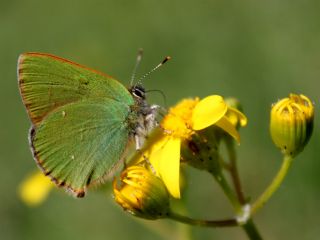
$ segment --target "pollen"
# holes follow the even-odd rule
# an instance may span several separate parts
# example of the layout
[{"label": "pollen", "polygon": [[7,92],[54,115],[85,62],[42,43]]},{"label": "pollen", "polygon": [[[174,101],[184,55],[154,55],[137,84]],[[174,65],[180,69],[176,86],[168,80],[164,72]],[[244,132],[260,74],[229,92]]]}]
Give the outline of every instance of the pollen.
[{"label": "pollen", "polygon": [[194,99],[186,99],[182,101],[174,107],[173,107],[169,110],[169,114],[167,114],[161,123],[161,127],[165,130],[165,133],[174,137],[176,137],[186,139],[190,138],[194,132],[192,129],[192,116],[193,110],[199,101],[199,97]]}]

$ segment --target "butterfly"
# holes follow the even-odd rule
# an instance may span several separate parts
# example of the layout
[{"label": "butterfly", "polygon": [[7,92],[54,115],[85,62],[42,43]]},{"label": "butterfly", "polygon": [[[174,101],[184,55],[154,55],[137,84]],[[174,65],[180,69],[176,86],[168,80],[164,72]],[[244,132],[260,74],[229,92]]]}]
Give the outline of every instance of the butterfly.
[{"label": "butterfly", "polygon": [[29,52],[20,55],[18,61],[18,78],[20,94],[32,124],[29,134],[30,145],[35,161],[45,175],[49,176],[57,185],[63,187],[77,197],[84,197],[88,186],[96,183],[100,183],[113,174],[126,154],[126,149],[134,139],[137,149],[141,147],[142,139],[155,125],[155,117],[157,110],[157,105],[149,105],[146,101],[146,92],[140,83],[127,88],[118,81],[105,74],[73,62],[50,54]]}]

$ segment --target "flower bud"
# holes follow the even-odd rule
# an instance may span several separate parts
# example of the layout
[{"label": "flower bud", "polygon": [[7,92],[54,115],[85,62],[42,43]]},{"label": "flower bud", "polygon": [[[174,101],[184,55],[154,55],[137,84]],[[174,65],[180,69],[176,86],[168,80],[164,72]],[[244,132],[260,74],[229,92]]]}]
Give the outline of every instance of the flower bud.
[{"label": "flower bud", "polygon": [[155,219],[159,218],[166,217],[169,211],[169,195],[165,186],[161,179],[156,176],[151,172],[145,168],[141,166],[131,166],[123,171],[120,177],[120,185],[119,187],[115,178],[113,184],[113,188],[115,200],[125,211],[127,211],[136,216],[147,219]]},{"label": "flower bud", "polygon": [[303,150],[305,146],[308,142],[311,136],[313,128],[314,107],[310,99],[303,95],[290,94],[289,98],[285,98],[279,101],[273,105],[271,111],[270,130],[272,139],[275,145],[281,149],[283,153],[294,157]]},{"label": "flower bud", "polygon": [[223,132],[222,130],[215,126],[212,126],[204,130],[199,131],[195,134],[189,139],[182,142],[181,149],[181,161],[193,167],[201,170],[205,170],[211,172],[220,171],[219,153],[218,148],[219,150],[220,137]]},{"label": "flower bud", "polygon": [[226,98],[225,101],[228,107],[227,111],[225,114],[216,124],[202,130],[198,131],[190,138],[182,142],[181,151],[181,157],[182,161],[198,169],[204,170],[208,171],[212,173],[219,173],[221,169],[220,145],[222,140],[226,140],[226,144],[230,144],[230,140],[236,139],[238,142],[240,138],[238,131],[239,127],[244,127],[247,123],[247,119],[245,115],[241,112],[242,108],[239,101],[234,98]]}]

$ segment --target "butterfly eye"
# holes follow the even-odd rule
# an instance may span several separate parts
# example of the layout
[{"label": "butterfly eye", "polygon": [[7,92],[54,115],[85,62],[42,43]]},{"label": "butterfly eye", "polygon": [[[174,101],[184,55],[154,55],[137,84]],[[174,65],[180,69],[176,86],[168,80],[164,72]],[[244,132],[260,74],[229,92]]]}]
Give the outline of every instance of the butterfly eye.
[{"label": "butterfly eye", "polygon": [[143,87],[138,85],[136,86],[134,86],[131,91],[132,95],[133,95],[138,98],[145,99],[145,91]]}]

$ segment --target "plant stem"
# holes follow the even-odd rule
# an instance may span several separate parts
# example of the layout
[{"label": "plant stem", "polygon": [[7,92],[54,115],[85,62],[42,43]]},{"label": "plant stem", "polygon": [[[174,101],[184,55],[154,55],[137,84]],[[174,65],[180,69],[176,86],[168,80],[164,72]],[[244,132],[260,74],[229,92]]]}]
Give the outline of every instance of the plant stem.
[{"label": "plant stem", "polygon": [[168,214],[168,218],[183,223],[196,226],[211,227],[231,227],[238,226],[238,223],[236,219],[216,220],[204,220],[194,219],[172,212],[171,212]]},{"label": "plant stem", "polygon": [[[227,181],[222,173],[219,174],[215,173],[214,176],[228,198],[236,212],[237,216],[241,216],[245,214],[244,212],[243,205],[242,205],[234,194]],[[262,238],[255,225],[252,219],[249,217],[241,227],[243,228],[250,240],[262,240]]]},{"label": "plant stem", "polygon": [[235,195],[233,191],[230,187],[227,181],[221,171],[220,173],[216,174],[218,173],[213,174],[216,180],[219,184],[222,189],[231,203],[237,213],[243,212],[242,211],[242,206]]},{"label": "plant stem", "polygon": [[246,224],[245,223],[242,227],[246,233],[249,238],[249,239],[256,240],[262,240],[262,237],[256,227],[255,224],[254,224],[252,219],[249,219]]},{"label": "plant stem", "polygon": [[282,165],[280,169],[275,177],[271,183],[266,189],[255,202],[252,206],[251,211],[251,215],[255,214],[270,198],[280,186],[284,179],[292,162],[293,158],[292,157],[288,155],[284,155]]},{"label": "plant stem", "polygon": [[230,166],[229,171],[231,175],[232,181],[240,204],[244,205],[246,203],[239,175],[237,165],[237,159],[236,155],[235,148],[234,140],[230,138],[226,138],[225,140],[230,162]]},{"label": "plant stem", "polygon": [[[229,165],[230,163],[228,170],[231,176],[231,178],[237,197],[238,202],[243,207],[246,203],[245,197],[242,188],[241,183],[237,166],[237,156],[236,154],[234,140],[231,138],[225,138],[225,141],[229,157]],[[249,238],[249,239],[262,240],[262,238],[251,217],[249,216],[248,220],[241,226],[246,233]],[[245,210],[243,209],[237,211],[234,204],[233,204],[236,211],[239,216],[241,216]],[[233,199],[231,200],[229,195],[229,200],[232,202],[236,201]],[[220,185],[223,189],[225,187],[220,184]]]}]

